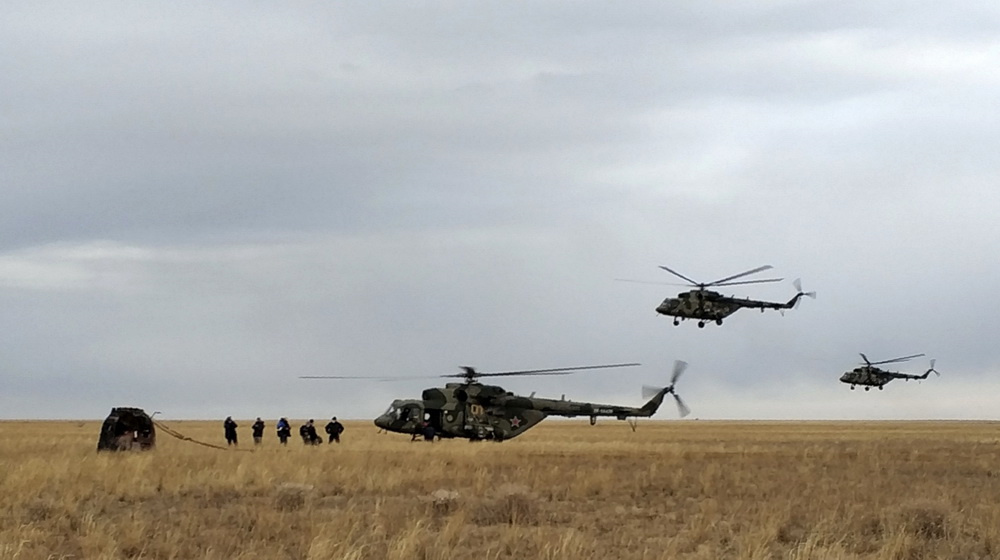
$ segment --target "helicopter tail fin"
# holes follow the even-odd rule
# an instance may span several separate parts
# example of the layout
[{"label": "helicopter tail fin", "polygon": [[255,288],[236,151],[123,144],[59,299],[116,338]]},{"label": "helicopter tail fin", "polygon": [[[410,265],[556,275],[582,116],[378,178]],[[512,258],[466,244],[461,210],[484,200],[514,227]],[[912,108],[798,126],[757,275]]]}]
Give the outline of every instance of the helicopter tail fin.
[{"label": "helicopter tail fin", "polygon": [[643,396],[650,399],[639,409],[642,416],[651,416],[655,414],[661,405],[668,388],[658,387],[643,386]]}]

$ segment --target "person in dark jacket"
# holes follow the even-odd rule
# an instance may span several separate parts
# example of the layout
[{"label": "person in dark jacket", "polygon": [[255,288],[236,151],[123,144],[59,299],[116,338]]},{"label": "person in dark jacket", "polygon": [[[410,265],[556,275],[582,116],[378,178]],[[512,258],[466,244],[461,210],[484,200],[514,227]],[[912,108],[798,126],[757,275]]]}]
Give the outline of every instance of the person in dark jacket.
[{"label": "person in dark jacket", "polygon": [[252,426],[252,432],[253,438],[255,445],[259,445],[261,442],[263,434],[265,428],[265,424],[259,416],[255,422]]},{"label": "person in dark jacket", "polygon": [[340,435],[344,430],[344,426],[338,421],[336,417],[333,417],[329,423],[325,426],[325,430],[329,437],[328,443],[332,443],[335,442],[340,443]]},{"label": "person in dark jacket", "polygon": [[227,445],[238,445],[237,436],[237,432],[236,430],[238,426],[236,422],[229,415],[224,422],[224,429]]},{"label": "person in dark jacket", "polygon": [[307,423],[300,427],[300,435],[303,439],[303,443],[307,445],[315,445],[321,442],[321,439],[318,435],[314,424],[314,420],[310,419]]},{"label": "person in dark jacket", "polygon": [[282,445],[286,445],[291,433],[291,428],[289,423],[286,418],[283,417],[278,420],[277,426],[277,435]]}]

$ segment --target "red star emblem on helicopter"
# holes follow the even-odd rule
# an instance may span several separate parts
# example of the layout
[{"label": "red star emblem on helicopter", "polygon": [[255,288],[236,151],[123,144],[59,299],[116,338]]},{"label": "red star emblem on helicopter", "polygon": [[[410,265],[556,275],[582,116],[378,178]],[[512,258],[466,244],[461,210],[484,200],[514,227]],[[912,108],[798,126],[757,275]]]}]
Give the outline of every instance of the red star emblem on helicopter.
[{"label": "red star emblem on helicopter", "polygon": [[519,427],[522,421],[521,419],[516,416],[515,416],[510,419],[510,423],[511,427],[515,429]]}]

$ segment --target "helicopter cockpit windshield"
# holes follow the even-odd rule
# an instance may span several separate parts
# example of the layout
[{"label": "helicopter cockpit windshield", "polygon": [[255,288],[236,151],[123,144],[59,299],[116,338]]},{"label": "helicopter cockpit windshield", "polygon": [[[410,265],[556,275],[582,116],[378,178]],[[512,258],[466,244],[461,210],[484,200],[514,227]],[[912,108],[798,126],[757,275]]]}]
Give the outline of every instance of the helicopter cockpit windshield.
[{"label": "helicopter cockpit windshield", "polygon": [[410,423],[416,423],[423,415],[423,410],[421,404],[417,401],[395,400],[386,410],[386,411],[375,420],[375,424],[381,428],[388,429],[393,426],[399,426]]}]

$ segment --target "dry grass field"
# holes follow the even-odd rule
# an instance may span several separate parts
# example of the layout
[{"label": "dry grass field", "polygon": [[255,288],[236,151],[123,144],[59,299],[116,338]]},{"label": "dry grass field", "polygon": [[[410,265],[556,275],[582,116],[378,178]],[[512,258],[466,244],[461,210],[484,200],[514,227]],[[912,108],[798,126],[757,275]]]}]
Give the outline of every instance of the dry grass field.
[{"label": "dry grass field", "polygon": [[[746,558],[837,559],[1000,558],[1000,424],[960,422],[850,423],[645,422],[633,433],[624,422],[546,422],[518,439],[503,443],[411,442],[407,436],[378,434],[370,422],[348,422],[343,444],[308,448],[295,440],[285,449],[277,444],[270,421],[264,444],[255,452],[220,451],[159,435],[159,449],[142,454],[96,454],[99,422],[0,422],[0,559],[443,559],[553,558],[570,559]],[[166,422],[181,433],[216,443],[223,442],[221,422]],[[240,427],[242,448],[251,449],[247,420]]]}]

